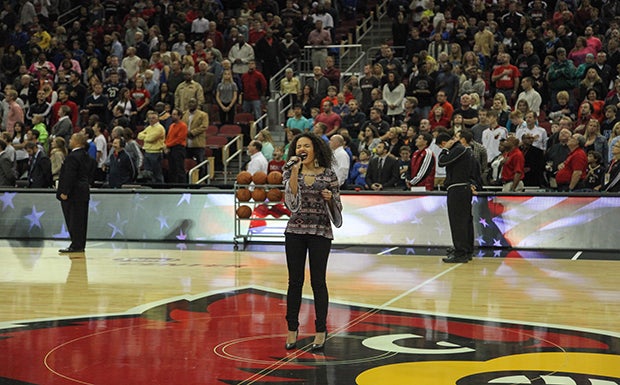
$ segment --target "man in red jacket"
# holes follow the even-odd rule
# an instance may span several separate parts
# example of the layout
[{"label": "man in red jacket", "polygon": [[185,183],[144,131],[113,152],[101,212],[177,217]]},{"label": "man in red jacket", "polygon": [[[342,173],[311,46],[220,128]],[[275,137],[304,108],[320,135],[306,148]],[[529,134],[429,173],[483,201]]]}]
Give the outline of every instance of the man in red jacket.
[{"label": "man in red jacket", "polygon": [[241,76],[243,98],[243,111],[253,113],[255,119],[259,119],[262,114],[261,98],[265,93],[267,89],[267,83],[263,74],[256,69],[256,64],[254,60],[248,61],[248,71]]},{"label": "man in red jacket", "polygon": [[427,191],[431,191],[434,189],[435,167],[436,164],[434,154],[429,148],[432,141],[432,135],[426,131],[418,135],[415,142],[417,149],[412,156],[410,171],[411,179],[407,181],[407,185],[409,188],[417,186],[423,186]]},{"label": "man in red jacket", "polygon": [[588,165],[587,156],[583,148],[585,144],[586,140],[584,136],[580,134],[573,134],[567,143],[570,152],[566,160],[558,165],[558,171],[556,175],[556,183],[557,181],[559,191],[571,191],[583,188],[585,184],[584,182],[587,174],[587,169]]},{"label": "man in red jacket", "polygon": [[50,116],[50,127],[54,126],[58,120],[58,112],[61,106],[66,105],[71,109],[71,113],[69,114],[74,130],[79,129],[78,122],[78,117],[79,109],[76,103],[70,100],[68,91],[64,88],[60,88],[58,91],[58,101],[52,106],[52,110]]}]

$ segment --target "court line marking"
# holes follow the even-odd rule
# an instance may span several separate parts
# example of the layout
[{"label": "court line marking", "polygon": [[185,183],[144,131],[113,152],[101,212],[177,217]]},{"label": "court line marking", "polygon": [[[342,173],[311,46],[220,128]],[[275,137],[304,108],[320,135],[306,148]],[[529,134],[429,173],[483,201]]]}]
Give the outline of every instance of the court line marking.
[{"label": "court line marking", "polygon": [[[457,268],[460,264],[456,264],[399,295],[334,331],[332,335],[337,334],[349,326],[360,322],[381,310],[387,310],[398,311],[406,313],[425,314],[437,316],[446,316],[473,320],[521,324],[531,326],[549,327],[566,330],[590,332],[620,338],[620,333],[597,329],[577,327],[556,324],[529,322],[521,320],[515,320],[467,315],[462,315],[454,313],[433,312],[393,307],[389,307],[389,305],[426,285]],[[96,315],[89,315],[33,319],[18,321],[0,322],[0,329],[7,327],[18,327],[20,323],[27,323],[41,321],[47,321],[63,319],[71,319],[76,320],[99,316],[137,315],[149,309],[171,301],[184,299],[189,301],[211,295],[247,289],[255,289],[285,295],[287,291],[253,284],[213,290],[191,295],[181,295],[155,301],[128,309],[124,312],[112,313],[100,313]],[[285,362],[281,360],[273,364],[278,366],[266,373],[262,377],[291,361],[306,353],[305,349],[310,348],[310,343],[296,354],[288,355]],[[352,301],[338,300],[329,301],[338,304],[370,308],[372,305]],[[262,374],[259,372],[239,384],[252,384],[259,380],[251,378]],[[312,300],[311,295],[303,295],[304,298]],[[87,384],[85,381],[80,383]]]},{"label": "court line marking", "polygon": [[378,253],[377,255],[384,255],[398,249],[400,247],[393,247],[391,248]]},{"label": "court line marking", "polygon": [[578,251],[571,259],[572,260],[576,260],[581,256],[583,252],[582,251]]},{"label": "court line marking", "polygon": [[446,274],[459,267],[462,264],[456,264],[451,267],[436,275],[428,279],[408,290],[388,301],[380,305],[376,309],[377,311],[384,310],[388,306],[393,303],[401,299],[414,292],[431,283]]},{"label": "court line marking", "polygon": [[[391,304],[399,300],[416,291],[446,274],[459,267],[462,264],[456,264],[408,290],[363,314],[344,325],[338,328],[326,337],[326,342],[335,335],[351,327],[360,323],[381,311]],[[249,384],[253,384],[294,360],[306,353],[309,345],[307,345],[300,349],[295,353],[289,355],[285,358],[277,361],[268,367],[256,373],[245,380],[239,383],[239,385]]]}]

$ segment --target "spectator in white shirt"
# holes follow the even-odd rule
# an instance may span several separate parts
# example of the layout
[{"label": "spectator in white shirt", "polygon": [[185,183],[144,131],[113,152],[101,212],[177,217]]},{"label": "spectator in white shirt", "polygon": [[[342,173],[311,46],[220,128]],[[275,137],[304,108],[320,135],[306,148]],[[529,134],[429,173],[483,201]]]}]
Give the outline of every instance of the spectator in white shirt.
[{"label": "spectator in white shirt", "polygon": [[329,141],[329,145],[333,152],[334,160],[332,167],[337,176],[340,186],[344,185],[348,177],[351,160],[344,148],[345,142],[343,136],[336,134],[332,135]]},{"label": "spectator in white shirt", "polygon": [[532,136],[534,140],[532,145],[546,152],[546,146],[548,137],[547,132],[545,129],[537,125],[537,119],[538,117],[536,113],[532,111],[528,111],[525,116],[526,127],[516,130],[516,136],[520,141],[524,134],[528,133]]},{"label": "spectator in white shirt", "polygon": [[525,100],[528,104],[530,110],[535,112],[536,114],[540,114],[540,107],[542,103],[542,99],[540,94],[533,88],[533,79],[530,77],[525,77],[522,82],[523,91],[519,94],[516,105],[517,103],[517,106],[520,100]]},{"label": "spectator in white shirt", "polygon": [[257,172],[261,171],[267,173],[268,169],[268,161],[262,153],[262,143],[256,140],[252,140],[247,147],[247,153],[251,158],[247,166],[247,171],[253,175]]}]

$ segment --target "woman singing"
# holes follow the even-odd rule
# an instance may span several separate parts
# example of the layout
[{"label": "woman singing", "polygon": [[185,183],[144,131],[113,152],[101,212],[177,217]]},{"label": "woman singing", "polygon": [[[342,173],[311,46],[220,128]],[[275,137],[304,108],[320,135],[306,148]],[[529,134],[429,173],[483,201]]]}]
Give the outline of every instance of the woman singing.
[{"label": "woman singing", "polygon": [[306,255],[309,254],[310,275],[315,304],[315,328],[316,334],[312,346],[313,352],[323,348],[327,335],[326,323],[329,299],[326,278],[327,262],[333,237],[330,221],[338,228],[342,223],[341,212],[342,208],[339,192],[339,183],[335,173],[330,167],[332,162],[332,152],[327,143],[319,137],[311,133],[303,133],[294,138],[289,148],[289,164],[296,162],[283,175],[285,186],[285,202],[292,214],[285,230],[285,244],[289,281],[287,295],[287,311],[286,318],[288,326],[288,332],[285,346],[287,350],[295,348],[299,324],[298,316],[300,309],[305,270]]}]

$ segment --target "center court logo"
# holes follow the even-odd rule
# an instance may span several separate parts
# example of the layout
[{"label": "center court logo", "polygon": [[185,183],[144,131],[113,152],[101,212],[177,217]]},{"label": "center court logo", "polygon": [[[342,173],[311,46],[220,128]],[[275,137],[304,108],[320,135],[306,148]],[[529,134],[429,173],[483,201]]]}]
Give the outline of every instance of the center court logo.
[{"label": "center court logo", "polygon": [[141,308],[131,313],[19,324],[0,331],[0,384],[76,384],[244,384],[429,385],[535,384],[620,385],[620,338],[597,332],[449,317],[337,304],[331,303],[329,321],[330,335],[323,354],[312,354],[309,349],[313,338],[313,309],[309,301],[302,304],[299,350],[284,350],[284,319],[285,297],[280,294],[251,288],[234,291],[173,300]]}]

